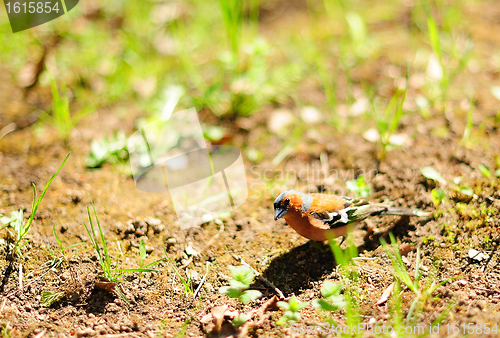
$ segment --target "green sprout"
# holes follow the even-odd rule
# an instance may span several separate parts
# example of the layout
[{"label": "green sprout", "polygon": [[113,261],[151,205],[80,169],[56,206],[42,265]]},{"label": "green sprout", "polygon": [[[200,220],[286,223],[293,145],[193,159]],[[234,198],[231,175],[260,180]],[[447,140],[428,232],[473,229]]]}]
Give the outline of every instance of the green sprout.
[{"label": "green sprout", "polygon": [[313,306],[318,309],[328,311],[335,311],[342,308],[346,307],[346,303],[344,297],[339,294],[342,288],[342,284],[337,284],[330,281],[325,281],[321,289],[322,299],[317,299],[313,301]]},{"label": "green sprout", "polygon": [[219,289],[219,292],[227,295],[232,298],[237,298],[243,303],[247,303],[254,300],[258,298],[262,295],[259,291],[255,290],[247,290],[250,286],[253,281],[255,276],[253,271],[245,265],[243,265],[238,267],[232,266],[227,267],[230,269],[233,278],[229,280],[229,286],[224,286]]},{"label": "green sprout", "polygon": [[470,100],[467,116],[466,126],[465,127],[462,139],[462,143],[467,144],[469,141],[472,133],[473,123],[473,111],[474,101]]},{"label": "green sprout", "polygon": [[233,61],[236,61],[240,46],[241,42],[241,35],[243,20],[243,0],[219,0],[219,4],[222,12],[222,15],[226,30],[227,37],[229,41],[233,55]]},{"label": "green sprout", "polygon": [[356,179],[350,180],[346,182],[346,186],[348,190],[354,193],[356,197],[366,198],[366,197],[370,196],[372,192],[371,189],[370,185],[367,184],[365,180],[364,176],[360,176]]},{"label": "green sprout", "polygon": [[91,141],[90,149],[90,153],[86,161],[86,166],[89,168],[98,168],[107,163],[111,164],[124,163],[126,162],[129,156],[127,145],[127,139],[124,132],[119,132],[110,137],[105,137],[101,142],[94,140]]},{"label": "green sprout", "polygon": [[[90,208],[87,208],[87,210],[89,221],[89,227],[84,221],[83,224],[89,236],[92,245],[96,253],[102,272],[101,278],[110,283],[116,283],[114,287],[115,290],[125,302],[129,304],[129,302],[122,291],[119,287],[119,283],[125,282],[120,279],[124,275],[135,272],[140,272],[138,273],[157,271],[154,269],[148,268],[162,261],[163,259],[159,260],[138,268],[125,269],[113,267],[110,254],[105,239],[104,232],[100,223],[94,203],[91,201],[92,206],[95,219],[94,223],[91,213]],[[113,266],[118,266],[119,262],[119,258],[117,258]],[[98,230],[98,235],[96,234],[96,230]]]},{"label": "green sprout", "polygon": [[[228,266],[233,278],[229,280],[229,286],[224,286],[219,289],[219,293],[223,293],[232,298],[239,299],[241,303],[247,303],[256,299],[262,296],[261,292],[256,290],[248,290],[255,277],[254,273],[251,268],[245,265],[242,265],[238,267],[232,266]],[[232,321],[233,325],[237,327],[245,323],[250,317],[243,313],[239,313]]]},{"label": "green sprout", "polygon": [[444,189],[440,188],[434,188],[433,190],[432,188],[431,195],[432,201],[435,207],[438,208],[440,204],[442,204],[446,196],[446,193]]},{"label": "green sprout", "polygon": [[[353,268],[355,263],[355,259],[358,255],[358,250],[354,243],[348,238],[349,241],[346,250],[343,250],[338,242],[332,239],[328,241],[334,256],[337,267],[343,280],[354,286],[358,283],[359,277],[357,271]],[[359,301],[361,297],[356,287],[347,287],[344,293],[345,303],[342,303],[339,298],[332,298],[332,300],[338,302],[337,305],[345,305],[345,309],[346,325],[358,326],[361,322],[361,310],[359,306]],[[325,292],[324,297],[330,296],[331,297],[336,295],[338,286],[327,285]]]},{"label": "green sprout", "polygon": [[54,173],[46,184],[41,194],[37,200],[37,194],[36,187],[34,183],[32,183],[34,195],[32,205],[32,210],[28,221],[24,224],[23,214],[23,210],[15,211],[11,212],[11,217],[5,217],[0,218],[0,221],[8,227],[12,228],[15,233],[15,240],[13,250],[17,253],[19,257],[23,258],[21,250],[29,241],[24,239],[30,228],[34,219],[37,210],[50,185],[55,178],[61,170],[64,165],[68,159],[71,153],[68,153],[58,170]]},{"label": "green sprout", "polygon": [[[438,81],[439,79],[438,87],[439,97],[440,101],[444,103],[446,98],[447,92],[454,79],[466,66],[470,58],[473,49],[472,43],[470,39],[467,39],[461,49],[456,41],[452,41],[449,56],[443,54],[443,40],[444,31],[440,30],[431,10],[426,0],[421,0],[426,13],[427,19],[428,34],[433,53],[436,57],[439,68]],[[452,39],[452,33],[450,30],[448,33],[450,39]],[[450,65],[452,60],[455,65]],[[452,24],[451,27],[456,26]],[[447,62],[445,65],[445,59]]]},{"label": "green sprout", "polygon": [[375,103],[374,99],[371,100],[373,111],[375,118],[378,133],[377,144],[377,156],[379,160],[385,159],[387,153],[390,148],[397,145],[392,136],[398,127],[403,114],[403,105],[405,100],[408,87],[408,77],[409,69],[408,69],[405,89],[397,89],[388,105],[386,107],[383,112],[380,112]]},{"label": "green sprout", "polygon": [[[392,246],[388,245],[386,241],[382,238],[380,239],[385,251],[390,259],[394,270],[394,276],[404,283],[408,288],[416,294],[414,299],[410,306],[406,319],[406,324],[412,324],[416,321],[418,313],[425,308],[426,304],[432,299],[432,294],[441,286],[447,283],[453,279],[447,279],[439,283],[436,282],[437,272],[434,272],[432,277],[428,278],[426,283],[420,283],[422,278],[422,274],[420,269],[421,253],[420,247],[417,248],[416,262],[415,264],[414,279],[407,270],[399,251],[399,247],[394,236],[391,232],[390,237]],[[452,310],[450,308],[444,311]],[[444,316],[441,320],[445,318]]]},{"label": "green sprout", "polygon": [[166,248],[164,248],[165,254],[167,259],[171,266],[174,270],[175,273],[180,280],[184,287],[184,294],[186,295],[191,294],[189,295],[194,295],[194,291],[193,284],[190,274],[187,279],[187,280],[182,277],[182,276],[176,267],[171,260],[166,250]]},{"label": "green sprout", "polygon": [[493,175],[489,168],[485,165],[481,163],[478,167],[479,171],[483,174],[482,175],[489,179],[490,179],[494,176]]},{"label": "green sprout", "polygon": [[276,324],[281,325],[285,324],[288,322],[294,323],[300,321],[301,317],[299,311],[310,304],[307,302],[300,302],[295,296],[291,296],[288,302],[281,301],[276,304],[287,311],[285,313]]},{"label": "green sprout", "polygon": [[66,251],[71,248],[84,244],[84,242],[81,242],[69,245],[65,247],[64,246],[58,236],[55,228],[55,224],[53,224],[53,233],[56,240],[58,244],[59,248],[55,250],[55,251],[50,248],[46,249],[42,247],[42,249],[53,259],[46,263],[50,263],[51,268],[56,268],[60,266],[63,262],[67,261]]},{"label": "green sprout", "polygon": [[57,292],[44,290],[41,294],[41,298],[40,301],[41,305],[45,307],[49,307],[60,300],[66,295],[66,291],[61,291]]},{"label": "green sprout", "polygon": [[431,180],[433,180],[445,185],[447,184],[446,180],[440,175],[440,173],[433,168],[428,166],[421,168],[421,172],[423,176]]},{"label": "green sprout", "polygon": [[49,118],[52,124],[56,129],[61,139],[67,139],[69,136],[71,131],[81,119],[94,110],[94,108],[90,106],[83,109],[72,117],[69,106],[69,101],[67,93],[67,88],[64,82],[61,83],[61,91],[58,89],[56,80],[51,77],[50,81],[53,99],[52,104],[52,116],[47,114],[43,117]]},{"label": "green sprout", "polygon": [[[51,248],[46,249],[42,247],[43,250],[53,258],[44,264],[44,265],[48,266],[47,272],[50,270],[58,268],[64,261],[69,265],[66,255],[66,251],[71,248],[85,243],[83,242],[77,243],[64,247],[64,246],[58,236],[55,228],[55,224],[53,224],[53,233],[60,248],[56,250],[59,254],[58,256]],[[57,302],[61,299],[66,295],[66,291],[59,291],[59,292],[44,290],[41,294],[41,298],[40,302],[43,307],[49,307],[53,304]]]}]

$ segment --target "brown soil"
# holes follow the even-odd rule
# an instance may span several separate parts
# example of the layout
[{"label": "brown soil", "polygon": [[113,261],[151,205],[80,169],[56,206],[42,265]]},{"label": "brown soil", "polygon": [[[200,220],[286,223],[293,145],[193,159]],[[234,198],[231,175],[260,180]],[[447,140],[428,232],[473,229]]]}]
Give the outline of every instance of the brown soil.
[{"label": "brown soil", "polygon": [[[233,256],[238,256],[259,271],[288,297],[294,294],[304,302],[319,298],[322,281],[341,281],[329,246],[305,240],[282,222],[273,221],[272,201],[279,191],[294,187],[310,191],[340,192],[347,180],[363,171],[375,173],[370,177],[374,192],[370,199],[379,202],[390,200],[395,205],[433,211],[433,216],[418,218],[383,217],[366,220],[352,235],[361,256],[369,259],[358,260],[356,267],[359,276],[360,310],[365,324],[372,318],[380,324],[389,318],[387,305],[376,306],[383,292],[393,281],[392,266],[378,239],[392,232],[400,242],[409,244],[408,269],[414,270],[417,246],[421,245],[423,278],[454,279],[438,289],[418,320],[427,327],[452,299],[456,304],[445,323],[455,324],[500,323],[500,259],[498,253],[500,222],[500,180],[484,178],[477,168],[480,163],[494,168],[500,142],[498,106],[488,91],[498,78],[498,69],[489,78],[467,73],[458,81],[468,81],[477,91],[477,106],[472,139],[466,144],[461,143],[467,116],[458,99],[450,101],[445,115],[436,113],[426,119],[417,113],[403,117],[398,133],[411,136],[412,144],[393,150],[380,162],[376,159],[374,146],[357,133],[339,135],[329,126],[308,126],[313,132],[302,134],[301,143],[276,169],[270,163],[287,141],[267,131],[267,114],[257,114],[230,122],[217,119],[204,110],[205,122],[231,127],[231,143],[243,149],[248,145],[266,152],[258,166],[247,161],[250,195],[246,203],[221,224],[211,222],[194,229],[181,230],[167,196],[142,192],[136,188],[132,179],[110,164],[98,170],[87,170],[85,164],[91,138],[100,138],[116,129],[132,134],[135,117],[142,115],[133,105],[123,122],[114,116],[112,108],[98,112],[99,128],[85,118],[67,143],[60,142],[52,129],[36,132],[30,126],[11,132],[0,140],[0,214],[23,208],[25,217],[31,212],[32,181],[40,191],[70,149],[71,157],[43,199],[27,238],[31,240],[23,250],[24,259],[10,259],[5,243],[0,254],[2,274],[0,313],[2,332],[10,331],[11,336],[70,336],[117,335],[142,337],[165,336],[204,336],[207,328],[199,321],[216,306],[225,305],[237,310],[240,304],[217,292],[220,287],[226,285],[230,274],[227,266],[240,264]],[[123,269],[139,266],[139,242],[142,237],[153,250],[146,263],[164,257],[163,245],[185,276],[186,269],[193,270],[194,288],[199,285],[208,268],[208,275],[196,299],[185,293],[169,262],[163,261],[156,266],[157,272],[128,274],[122,286],[130,305],[116,293],[99,286],[99,266],[94,252],[88,244],[69,249],[68,261],[47,274],[47,262],[52,259],[42,248],[58,248],[52,232],[53,224],[64,245],[90,240],[81,222],[87,222],[87,209],[90,205],[89,194],[95,203],[113,258],[120,257]],[[29,104],[20,104],[23,93],[8,76],[2,75],[2,103],[6,110],[0,117],[0,129],[12,122],[24,121],[35,108]],[[436,212],[430,194],[436,183],[419,174],[423,166],[433,166],[449,183],[457,176],[463,176],[462,185],[474,190],[473,197],[449,190],[446,201]],[[264,182],[257,177],[268,169],[292,171],[308,170],[313,166],[329,168],[345,175],[328,180],[316,177],[304,181],[295,175],[281,182]],[[282,314],[280,309],[248,333],[253,336],[282,336],[292,334],[291,328],[275,324]],[[499,26],[498,18],[488,13],[493,4],[471,12],[483,15],[477,24],[476,41],[483,41],[485,32],[479,29],[489,24]],[[389,60],[381,58],[359,69],[358,76],[374,82]],[[263,293],[263,297],[242,307],[243,311],[257,309],[275,294],[267,284],[258,281],[252,286]],[[42,291],[66,292],[65,297],[47,309],[40,304]],[[302,324],[322,323],[325,319],[309,307],[302,311]],[[468,258],[469,248],[487,253],[492,259],[480,261]],[[403,305],[406,312],[415,293],[403,288]],[[18,290],[20,262],[23,268],[24,289]],[[343,310],[332,316],[339,323],[344,323]],[[189,245],[200,254],[190,257],[186,252]],[[0,237],[8,242],[10,234],[3,228]],[[488,42],[500,49],[499,29],[495,41]],[[34,92],[42,98],[46,93],[35,87]],[[318,95],[318,90],[308,89],[311,96]],[[251,131],[237,127],[250,124]],[[447,337],[447,332],[442,330],[438,336]],[[357,126],[364,131],[366,121]]]}]

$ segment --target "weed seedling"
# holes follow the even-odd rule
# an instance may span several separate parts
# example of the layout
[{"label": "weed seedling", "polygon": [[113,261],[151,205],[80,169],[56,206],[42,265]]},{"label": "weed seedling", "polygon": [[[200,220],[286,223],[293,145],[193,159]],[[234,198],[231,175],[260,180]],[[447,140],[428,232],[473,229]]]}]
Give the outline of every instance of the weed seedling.
[{"label": "weed seedling", "polygon": [[105,137],[101,143],[95,140],[91,140],[91,150],[86,162],[86,166],[89,168],[98,168],[107,163],[114,164],[126,162],[129,156],[127,145],[127,138],[123,132],[119,132],[114,134],[111,138]]},{"label": "weed seedling", "polygon": [[[51,271],[55,271],[63,262],[66,262],[72,273],[70,265],[66,255],[66,251],[71,248],[85,243],[83,242],[77,243],[64,247],[64,246],[58,236],[55,228],[55,224],[53,224],[53,233],[59,246],[59,249],[53,250],[50,247],[46,249],[42,247],[41,248],[52,258],[41,265],[47,270],[37,278],[41,278],[45,275]],[[40,302],[42,306],[49,307],[61,299],[66,295],[67,291],[61,291],[57,292],[44,290],[41,294]]]},{"label": "weed seedling", "polygon": [[45,307],[49,307],[60,300],[66,295],[66,291],[61,291],[57,292],[44,290],[41,294],[40,304]]},{"label": "weed seedling", "polygon": [[328,311],[336,311],[339,309],[343,308],[347,305],[344,297],[340,295],[341,287],[342,289],[342,284],[337,284],[330,281],[325,281],[321,289],[322,299],[317,299],[313,301],[313,306],[318,309]]},{"label": "weed seedling", "polygon": [[443,43],[444,37],[446,32],[440,29],[426,0],[421,0],[427,16],[427,20],[428,34],[434,57],[437,61],[436,69],[433,76],[438,80],[438,88],[436,88],[439,100],[443,103],[445,102],[448,90],[454,79],[466,66],[470,58],[473,47],[470,39],[466,38],[460,48],[458,43],[459,39],[453,39],[452,32],[447,32],[449,36],[446,37],[452,41],[447,44],[451,46],[448,55],[444,55],[443,48],[445,44]]},{"label": "weed seedling", "polygon": [[[95,218],[95,222],[97,225],[97,229],[94,224],[91,213],[90,208],[87,208],[89,223],[89,227],[84,221],[83,224],[89,236],[92,245],[96,253],[102,272],[101,277],[104,283],[110,283],[102,287],[108,291],[110,287],[115,290],[128,305],[130,303],[120,288],[119,283],[125,282],[119,278],[130,273],[137,272],[141,273],[155,271],[157,270],[149,268],[163,260],[163,259],[151,263],[139,268],[125,269],[113,267],[112,264],[111,259],[105,239],[103,230],[99,221],[95,206],[93,202],[91,202]],[[114,265],[117,266],[119,263],[118,257]],[[99,235],[95,234],[98,229]]]},{"label": "weed seedling", "polygon": [[431,194],[432,201],[436,208],[438,208],[443,202],[446,196],[446,193],[444,189],[440,188],[434,188],[436,189],[432,189]]},{"label": "weed seedling", "polygon": [[494,176],[493,175],[489,168],[483,164],[479,164],[478,168],[479,170],[486,178],[490,179]]},{"label": "weed seedling", "polygon": [[15,211],[11,212],[11,217],[2,217],[0,220],[9,227],[13,229],[15,233],[15,240],[13,248],[13,252],[16,252],[19,257],[23,258],[21,250],[29,241],[24,239],[30,228],[34,219],[37,210],[50,185],[55,178],[61,170],[64,165],[68,159],[71,153],[68,153],[58,170],[52,176],[46,184],[41,194],[37,200],[37,193],[35,184],[33,182],[32,185],[34,194],[33,198],[32,207],[32,211],[28,220],[25,224],[23,218],[23,210]]},{"label": "weed seedling", "polygon": [[[422,175],[428,179],[438,182],[443,185],[447,186],[451,189],[461,194],[472,197],[474,196],[473,190],[463,185],[461,185],[462,181],[462,177],[455,177],[452,182],[448,182],[442,177],[440,173],[433,168],[428,166],[422,168],[421,171]],[[431,190],[432,201],[436,208],[443,203],[446,202],[446,192],[443,188],[437,187]],[[484,175],[488,175],[488,172],[485,172]],[[479,169],[481,170],[481,164]],[[489,169],[485,167],[488,171]]]},{"label": "weed seedling", "polygon": [[285,314],[283,315],[277,323],[279,325],[283,325],[289,322],[294,323],[300,321],[301,317],[299,311],[310,304],[307,302],[300,302],[295,296],[291,296],[288,302],[281,301],[277,303],[278,306],[286,310]]},{"label": "weed seedling", "polygon": [[[245,265],[242,265],[238,267],[232,266],[228,266],[233,278],[229,280],[229,286],[220,287],[219,292],[225,294],[229,297],[239,299],[241,303],[247,303],[261,297],[261,292],[254,290],[248,290],[255,277],[254,273],[251,268]],[[239,312],[239,314],[234,318],[232,322],[235,327],[237,327],[245,323],[250,317],[246,314]]]},{"label": "weed seedling", "polygon": [[466,145],[467,145],[471,137],[473,125],[473,111],[474,101],[470,99],[469,106],[467,116],[466,127],[465,127],[462,139],[462,143]]},{"label": "weed seedling", "polygon": [[87,107],[83,109],[78,113],[72,116],[70,112],[68,96],[66,92],[66,84],[62,81],[61,88],[61,93],[59,92],[56,80],[51,77],[51,87],[53,99],[52,106],[52,116],[47,114],[43,117],[49,118],[56,129],[61,139],[67,139],[69,136],[71,131],[79,121],[93,110],[93,107]]},{"label": "weed seedling", "polygon": [[[399,247],[394,237],[391,232],[390,236],[392,247],[388,245],[386,241],[382,238],[380,240],[384,248],[392,263],[394,271],[394,276],[400,280],[412,291],[416,294],[415,298],[411,304],[406,317],[406,325],[415,325],[419,312],[423,310],[429,301],[432,300],[432,294],[441,286],[452,280],[453,279],[447,279],[439,283],[436,283],[436,276],[437,272],[433,272],[433,276],[429,277],[425,283],[421,283],[422,275],[420,268],[421,252],[419,246],[417,249],[416,261],[415,265],[414,278],[412,278],[406,268],[398,249]],[[442,316],[443,312],[440,317],[441,322],[447,316]],[[451,308],[449,305],[445,311],[450,312]],[[400,297],[399,293],[396,297]]]},{"label": "weed seedling", "polygon": [[55,228],[55,224],[53,224],[53,233],[59,246],[59,249],[53,250],[50,248],[44,249],[46,248],[41,247],[52,259],[46,262],[45,265],[48,265],[52,269],[58,268],[63,262],[68,262],[66,254],[66,251],[71,248],[84,244],[84,242],[77,243],[64,247],[61,241],[58,236]]},{"label": "weed seedling", "polygon": [[423,176],[431,180],[433,180],[445,185],[447,184],[446,180],[442,177],[440,173],[433,168],[428,166],[421,168],[421,172]]},{"label": "weed seedling", "polygon": [[366,198],[370,196],[371,194],[371,190],[370,186],[366,183],[364,176],[360,176],[356,179],[350,180],[346,182],[346,186],[349,191],[354,193],[356,198],[357,197]]},{"label": "weed seedling", "polygon": [[219,0],[219,4],[221,9],[222,15],[226,30],[226,33],[232,50],[233,56],[233,62],[237,61],[237,57],[239,50],[241,42],[241,35],[243,20],[243,0]]},{"label": "weed seedling", "polygon": [[[334,298],[330,301],[332,306],[334,304],[332,301],[338,302],[337,305],[344,305],[345,310],[346,326],[358,326],[361,322],[361,312],[359,304],[360,295],[358,289],[358,275],[355,269],[353,269],[354,262],[353,258],[358,256],[357,248],[350,240],[345,251],[341,249],[340,245],[334,239],[329,240],[329,244],[334,256],[338,271],[339,271],[341,276],[348,284],[344,294],[345,299],[345,303],[342,303],[339,298]],[[338,291],[336,289],[340,287],[338,286],[327,285],[324,296],[322,288],[322,296],[326,298],[325,296],[336,297]]]},{"label": "weed seedling", "polygon": [[176,267],[171,260],[166,250],[166,248],[164,248],[165,253],[166,257],[172,268],[173,268],[176,275],[181,281],[184,287],[184,294],[187,295],[194,295],[194,292],[193,283],[190,276],[188,276],[187,280],[182,277],[182,276]]},{"label": "weed seedling", "polygon": [[371,101],[375,118],[378,134],[377,143],[378,147],[377,156],[379,160],[385,159],[387,152],[391,146],[397,145],[392,136],[398,127],[403,114],[403,106],[406,96],[408,85],[408,78],[405,90],[397,89],[391,100],[382,113],[378,109],[373,98]]}]

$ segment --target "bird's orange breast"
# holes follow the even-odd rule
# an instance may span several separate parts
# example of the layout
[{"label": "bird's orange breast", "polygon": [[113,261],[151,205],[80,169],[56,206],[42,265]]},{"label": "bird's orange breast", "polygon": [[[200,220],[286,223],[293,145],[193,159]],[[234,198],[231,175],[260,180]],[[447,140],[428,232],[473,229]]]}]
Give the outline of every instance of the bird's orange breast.
[{"label": "bird's orange breast", "polygon": [[347,226],[331,229],[325,223],[311,215],[310,213],[306,213],[302,214],[297,212],[291,212],[287,213],[284,217],[286,221],[296,232],[305,237],[312,240],[317,241],[324,241],[330,238],[333,238],[346,235],[347,230]]}]

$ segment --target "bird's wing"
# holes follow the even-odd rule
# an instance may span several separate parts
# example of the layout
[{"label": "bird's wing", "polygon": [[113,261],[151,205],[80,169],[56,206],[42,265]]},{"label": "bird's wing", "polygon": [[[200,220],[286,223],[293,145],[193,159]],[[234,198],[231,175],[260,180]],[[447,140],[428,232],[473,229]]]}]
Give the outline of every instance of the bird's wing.
[{"label": "bird's wing", "polygon": [[325,195],[318,194],[315,198],[315,200],[319,200],[311,206],[310,212],[313,217],[321,221],[330,229],[341,227],[361,220],[366,218],[373,212],[373,208],[366,200],[344,197],[330,196],[324,197]]}]

